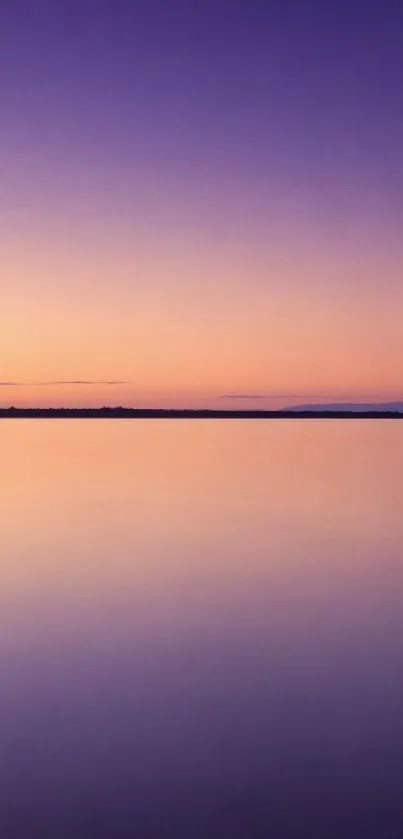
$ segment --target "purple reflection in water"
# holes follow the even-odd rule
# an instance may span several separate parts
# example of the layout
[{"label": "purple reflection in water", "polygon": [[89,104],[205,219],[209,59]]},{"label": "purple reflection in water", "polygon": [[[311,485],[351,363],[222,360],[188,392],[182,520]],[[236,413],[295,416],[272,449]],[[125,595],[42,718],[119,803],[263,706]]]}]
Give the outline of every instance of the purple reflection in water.
[{"label": "purple reflection in water", "polygon": [[403,626],[403,529],[399,512],[403,488],[403,428],[390,423],[194,423],[70,424],[6,423],[0,430],[5,461],[0,530],[5,552],[1,568],[0,712],[4,724],[0,748],[0,825],[4,837],[224,837],[400,837],[403,833],[400,779],[403,751],[403,676],[401,642]]}]

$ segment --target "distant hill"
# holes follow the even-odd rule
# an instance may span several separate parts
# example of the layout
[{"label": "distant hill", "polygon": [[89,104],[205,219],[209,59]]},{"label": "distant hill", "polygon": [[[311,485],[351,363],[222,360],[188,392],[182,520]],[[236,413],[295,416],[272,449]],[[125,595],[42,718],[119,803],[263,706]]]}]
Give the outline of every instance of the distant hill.
[{"label": "distant hill", "polygon": [[324,412],[330,411],[362,413],[375,411],[378,412],[403,412],[403,401],[393,401],[395,402],[367,403],[332,403],[302,404],[294,406],[289,409],[297,412],[301,411]]}]

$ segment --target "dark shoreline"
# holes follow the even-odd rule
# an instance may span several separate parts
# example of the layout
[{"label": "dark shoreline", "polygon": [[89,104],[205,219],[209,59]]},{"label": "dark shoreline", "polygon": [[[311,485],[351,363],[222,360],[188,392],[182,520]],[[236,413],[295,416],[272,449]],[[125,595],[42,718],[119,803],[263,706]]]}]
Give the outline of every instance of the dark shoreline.
[{"label": "dark shoreline", "polygon": [[396,411],[346,411],[278,410],[269,411],[261,410],[231,410],[151,409],[113,408],[89,409],[69,408],[24,409],[10,408],[0,410],[0,419],[51,419],[55,418],[68,419],[403,419],[403,413]]}]

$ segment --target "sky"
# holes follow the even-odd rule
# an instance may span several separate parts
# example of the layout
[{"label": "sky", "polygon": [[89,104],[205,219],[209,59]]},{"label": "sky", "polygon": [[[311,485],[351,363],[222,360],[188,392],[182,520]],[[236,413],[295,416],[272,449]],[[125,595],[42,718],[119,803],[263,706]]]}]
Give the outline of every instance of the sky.
[{"label": "sky", "polygon": [[0,7],[0,406],[97,405],[240,407],[272,407],[309,402],[389,400],[403,398],[403,95],[403,5],[397,0],[107,0],[2,0]]}]

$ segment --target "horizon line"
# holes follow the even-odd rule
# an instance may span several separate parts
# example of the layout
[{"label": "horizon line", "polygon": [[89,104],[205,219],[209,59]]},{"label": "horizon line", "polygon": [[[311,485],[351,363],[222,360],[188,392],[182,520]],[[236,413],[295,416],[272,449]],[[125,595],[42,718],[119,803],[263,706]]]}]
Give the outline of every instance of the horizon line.
[{"label": "horizon line", "polygon": [[393,407],[394,403],[384,403],[384,409],[378,405],[370,405],[362,410],[344,405],[320,406],[303,406],[275,408],[271,409],[251,408],[226,409],[214,408],[148,408],[115,406],[89,407],[0,407],[0,417],[35,417],[58,416],[101,417],[107,415],[114,417],[124,416],[144,418],[151,417],[180,417],[243,418],[260,418],[280,417],[295,418],[310,417],[314,418],[329,417],[390,417],[403,418],[403,403],[398,407]]}]

